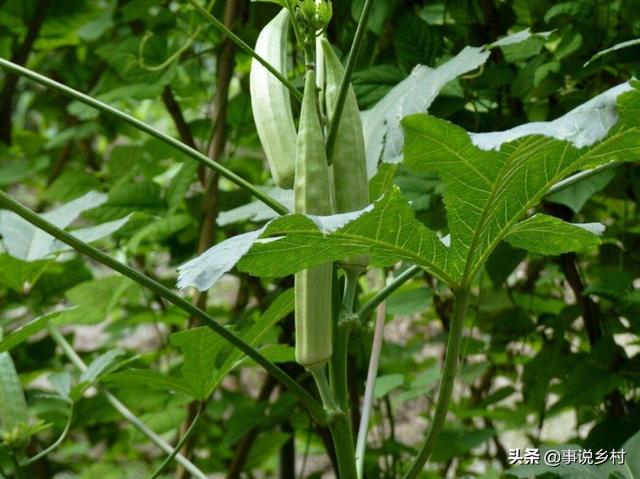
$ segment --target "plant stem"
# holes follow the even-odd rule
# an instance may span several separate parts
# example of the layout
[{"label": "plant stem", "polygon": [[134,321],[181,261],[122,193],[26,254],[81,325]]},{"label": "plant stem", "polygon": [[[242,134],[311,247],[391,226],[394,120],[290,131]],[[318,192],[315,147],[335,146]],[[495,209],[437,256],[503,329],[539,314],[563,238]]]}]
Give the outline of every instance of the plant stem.
[{"label": "plant stem", "polygon": [[329,426],[334,445],[338,467],[338,475],[339,479],[357,479],[357,475],[355,463],[355,456],[350,416],[345,410],[335,414]]},{"label": "plant stem", "polygon": [[11,72],[29,79],[46,87],[70,97],[102,112],[111,115],[156,138],[184,154],[217,172],[241,188],[246,190],[259,200],[280,214],[286,214],[290,211],[283,205],[268,195],[258,190],[255,186],[232,171],[178,140],[156,129],[148,124],[129,115],[107,104],[28,69],[1,58],[0,59],[0,67]]},{"label": "plant stem", "polygon": [[155,479],[161,474],[163,470],[176,456],[185,443],[192,434],[199,419],[201,415],[202,411],[205,406],[203,402],[201,402],[192,421],[187,429],[178,442],[175,446],[172,453],[168,455],[165,459],[159,466],[150,478],[151,479]]},{"label": "plant stem", "polygon": [[309,370],[313,377],[317,386],[323,405],[326,411],[334,411],[336,407],[334,396],[326,376],[326,363],[322,363],[322,364],[311,366],[307,368]]},{"label": "plant stem", "polygon": [[14,471],[15,479],[22,479],[22,471],[21,466],[18,459],[17,458],[16,453],[9,455],[11,456],[11,460],[14,467]]},{"label": "plant stem", "polygon": [[418,477],[431,454],[444,425],[460,361],[460,349],[463,337],[464,321],[470,297],[469,287],[464,285],[455,292],[456,299],[450,327],[445,359],[438,397],[432,422],[427,433],[426,439],[410,468],[402,479],[414,479]]},{"label": "plant stem", "polygon": [[359,479],[362,479],[364,458],[366,447],[367,433],[374,396],[375,386],[383,338],[384,325],[386,309],[383,301],[378,306],[370,359],[368,368],[365,391],[363,402],[362,412],[356,444],[356,466]]},{"label": "plant stem", "polygon": [[35,462],[44,457],[57,448],[66,438],[71,427],[73,416],[73,406],[72,404],[67,421],[63,430],[59,437],[49,446],[43,450],[31,457],[25,460],[20,462],[20,467],[25,467]]},{"label": "plant stem", "polygon": [[[102,388],[97,389],[105,396],[107,400],[124,418],[144,435],[152,442],[167,454],[172,454],[176,451],[171,446],[153,431],[120,401],[113,394]],[[56,327],[49,325],[49,331],[53,340],[60,346],[64,353],[73,364],[82,372],[86,371],[87,366]],[[206,479],[206,475],[192,463],[179,453],[174,458],[187,469],[198,479]]]},{"label": "plant stem", "polygon": [[350,50],[345,68],[344,76],[341,83],[334,113],[329,122],[329,127],[326,144],[327,158],[331,158],[335,144],[339,125],[350,83],[351,78],[360,49],[373,3],[373,0],[365,0],[363,8]]},{"label": "plant stem", "polygon": [[356,479],[355,455],[348,399],[347,376],[347,360],[349,336],[354,325],[353,316],[354,303],[360,270],[345,270],[345,284],[341,309],[338,313],[334,326],[334,336],[333,353],[330,364],[331,386],[335,400],[336,408],[330,418],[329,427],[334,445],[339,476],[340,479]]},{"label": "plant stem", "polygon": [[345,270],[345,287],[342,304],[342,309],[339,313],[337,322],[334,326],[334,337],[333,354],[331,360],[331,384],[335,397],[338,409],[348,411],[347,362],[348,346],[350,334],[354,326],[354,316],[353,312],[355,293],[357,286],[360,273],[358,270]]},{"label": "plant stem", "polygon": [[292,94],[298,101],[302,101],[302,93],[283,75],[261,56],[245,42],[235,34],[219,20],[212,15],[209,11],[200,5],[194,0],[187,0],[191,5],[217,29],[225,35],[244,51],[255,59],[260,63],[271,73],[285,86],[289,89]]},{"label": "plant stem", "polygon": [[363,306],[356,313],[360,321],[361,321],[381,303],[401,286],[406,282],[417,274],[422,270],[419,266],[413,265],[408,268],[396,277]]},{"label": "plant stem", "polygon": [[325,423],[326,415],[322,406],[299,384],[278,366],[270,361],[250,345],[223,326],[219,324],[204,311],[159,283],[125,264],[121,263],[45,220],[37,214],[9,197],[4,191],[0,190],[0,206],[7,208],[34,225],[87,256],[131,279],[144,287],[157,294],[194,317],[198,318],[202,323],[264,368],[289,389],[308,410],[314,419],[321,424]]}]

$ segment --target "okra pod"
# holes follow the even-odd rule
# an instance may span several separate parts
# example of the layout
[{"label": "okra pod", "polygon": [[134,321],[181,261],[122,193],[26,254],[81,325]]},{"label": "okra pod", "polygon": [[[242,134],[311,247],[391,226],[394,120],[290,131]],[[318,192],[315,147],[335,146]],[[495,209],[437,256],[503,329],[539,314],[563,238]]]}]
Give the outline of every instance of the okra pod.
[{"label": "okra pod", "polygon": [[[328,215],[332,213],[330,198],[330,186],[327,160],[324,145],[324,138],[316,104],[316,88],[314,71],[307,71],[296,146],[295,183],[294,187],[295,197],[295,212],[320,215]],[[331,305],[332,287],[332,263],[325,263],[295,274],[295,345],[297,362],[306,367],[321,364],[329,359],[332,353],[332,309]]]},{"label": "okra pod", "polygon": [[[251,104],[257,131],[268,162],[272,177],[277,186],[288,189],[292,186],[295,172],[296,134],[288,89],[260,63],[254,59],[251,64],[250,81]],[[286,74],[287,66],[287,42],[290,24],[290,18],[287,8],[283,10],[265,26],[259,35],[255,48],[256,52],[269,62],[281,73]]]}]

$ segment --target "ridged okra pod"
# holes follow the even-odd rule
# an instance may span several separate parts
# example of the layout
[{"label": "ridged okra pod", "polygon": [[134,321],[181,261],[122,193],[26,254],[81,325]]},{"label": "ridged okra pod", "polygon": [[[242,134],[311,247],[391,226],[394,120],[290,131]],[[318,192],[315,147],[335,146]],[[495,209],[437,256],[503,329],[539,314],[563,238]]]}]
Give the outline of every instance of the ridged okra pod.
[{"label": "ridged okra pod", "polygon": [[[290,188],[293,183],[295,168],[296,134],[288,89],[260,63],[254,59],[251,64],[250,81],[251,104],[257,131],[275,184],[284,188]],[[286,9],[282,9],[263,29],[259,35],[255,48],[256,52],[282,73],[286,75],[287,65],[287,42],[290,24],[290,15]]]},{"label": "ridged okra pod", "polygon": [[[295,190],[295,212],[319,215],[328,215],[332,213],[330,198],[330,186],[327,160],[324,145],[324,138],[316,104],[316,88],[314,71],[307,71],[296,146]],[[332,263],[327,263],[296,273],[295,278],[295,345],[297,362],[306,367],[321,364],[329,359],[332,353],[332,309],[331,305],[332,287]]]},{"label": "ridged okra pod", "polygon": [[[337,213],[344,213],[364,209],[369,203],[369,193],[363,128],[357,101],[353,88],[349,86],[342,113],[332,154],[335,203]],[[326,82],[325,98],[327,115],[331,119],[334,114],[339,93],[340,85],[344,76],[344,68],[329,42],[322,38],[322,48],[324,53]],[[340,263],[345,267],[366,269],[368,261],[366,256],[344,258]]]}]

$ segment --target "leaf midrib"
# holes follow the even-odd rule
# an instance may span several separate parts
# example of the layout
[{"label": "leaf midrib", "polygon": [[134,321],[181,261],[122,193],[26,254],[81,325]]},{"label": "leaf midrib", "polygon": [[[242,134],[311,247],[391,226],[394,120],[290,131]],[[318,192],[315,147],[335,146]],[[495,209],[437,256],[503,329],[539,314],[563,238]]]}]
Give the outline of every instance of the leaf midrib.
[{"label": "leaf midrib", "polygon": [[[308,236],[313,238],[326,237],[349,240],[368,246],[376,246],[390,250],[411,258],[419,265],[430,269],[430,272],[453,288],[457,287],[457,282],[445,271],[430,261],[423,257],[395,245],[380,240],[339,232],[335,232],[325,235],[321,231],[297,230],[288,229],[283,231],[270,231],[268,236],[289,235],[297,235],[303,237]],[[439,237],[435,239],[439,242]]]}]

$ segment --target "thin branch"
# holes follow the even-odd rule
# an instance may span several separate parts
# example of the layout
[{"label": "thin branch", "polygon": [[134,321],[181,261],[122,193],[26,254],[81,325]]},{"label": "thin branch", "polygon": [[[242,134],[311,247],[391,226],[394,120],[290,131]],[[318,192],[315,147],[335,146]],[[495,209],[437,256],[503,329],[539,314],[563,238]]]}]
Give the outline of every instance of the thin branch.
[{"label": "thin branch", "polygon": [[172,291],[168,288],[127,265],[119,262],[97,249],[50,223],[31,210],[9,197],[4,191],[0,190],[0,206],[9,209],[30,223],[48,233],[79,252],[131,279],[142,286],[157,294],[189,314],[198,318],[202,323],[229,343],[240,350],[270,373],[291,391],[308,410],[314,419],[322,424],[326,422],[326,414],[321,405],[301,386],[278,366],[270,361],[249,344],[228,329],[218,323],[204,311]]},{"label": "thin branch", "polygon": [[389,283],[363,306],[358,310],[357,315],[361,322],[381,303],[400,287],[410,279],[423,270],[418,266],[414,265],[408,268]]},{"label": "thin branch", "polygon": [[285,214],[289,212],[286,207],[268,195],[260,191],[253,185],[232,171],[218,163],[211,161],[208,157],[176,139],[156,129],[150,125],[127,114],[109,105],[31,70],[4,59],[0,57],[0,67],[31,80],[44,86],[70,97],[102,112],[111,115],[156,138],[204,165],[216,171],[236,185],[248,191],[256,198],[280,214]]},{"label": "thin branch", "polygon": [[201,416],[202,411],[205,403],[201,402],[189,426],[176,445],[172,453],[168,455],[165,459],[159,466],[154,473],[149,479],[155,479],[161,474],[163,470],[176,456],[185,443],[192,434]]},{"label": "thin branch", "polygon": [[[20,66],[26,63],[46,16],[50,4],[50,0],[41,0],[35,5],[33,18],[29,21],[27,33],[21,45],[12,57],[12,61]],[[12,102],[13,96],[18,80],[18,76],[14,75],[7,75],[4,85],[0,94],[0,138],[7,144],[11,144],[12,120]]]},{"label": "thin branch", "polygon": [[[175,450],[171,446],[152,430],[143,422],[119,400],[107,390],[99,387],[98,391],[105,395],[107,400],[124,418],[144,435],[152,442],[167,454],[174,454]],[[53,325],[49,325],[49,331],[52,338],[61,348],[70,361],[82,372],[86,371],[87,366],[81,358],[77,354],[61,333]],[[175,459],[191,472],[197,479],[206,479],[206,475],[201,471],[192,463],[180,454],[176,454]]]},{"label": "thin branch", "polygon": [[50,445],[46,448],[35,455],[21,462],[19,466],[23,467],[27,466],[35,462],[44,457],[50,453],[58,447],[64,441],[67,436],[71,426],[73,417],[73,405],[71,405],[69,415],[67,421],[63,430],[59,437]]},{"label": "thin branch", "polygon": [[163,102],[172,119],[181,140],[184,143],[195,150],[197,149],[194,137],[188,124],[185,119],[180,106],[176,99],[170,86],[166,85],[163,90],[162,95]]},{"label": "thin branch", "polygon": [[386,313],[385,303],[381,302],[377,308],[372,348],[367,375],[365,391],[363,402],[361,419],[359,427],[356,445],[356,466],[359,479],[362,479],[368,427],[373,403],[375,389],[375,385],[378,369],[383,338],[384,324]]}]

